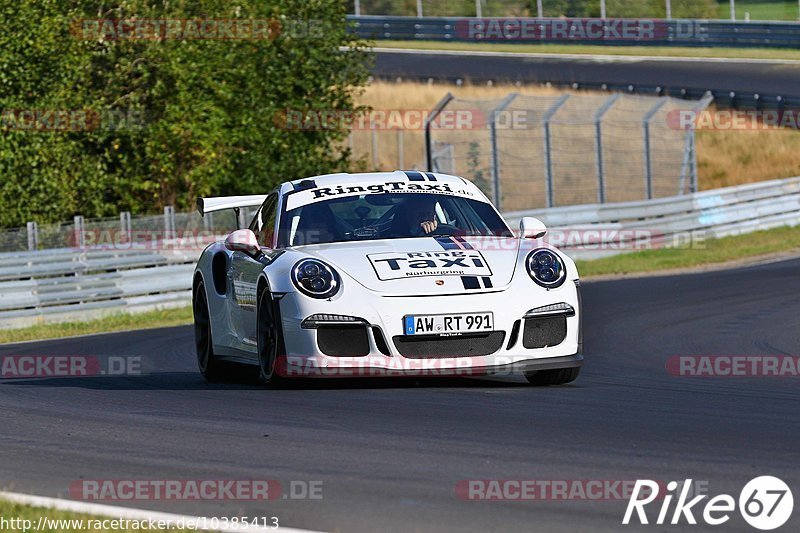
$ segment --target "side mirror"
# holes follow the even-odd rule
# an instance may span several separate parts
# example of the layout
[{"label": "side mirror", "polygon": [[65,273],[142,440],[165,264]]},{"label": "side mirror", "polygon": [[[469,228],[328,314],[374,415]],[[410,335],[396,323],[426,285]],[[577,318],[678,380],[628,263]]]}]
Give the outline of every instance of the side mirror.
[{"label": "side mirror", "polygon": [[520,238],[527,238],[538,239],[544,237],[547,232],[547,229],[544,223],[538,219],[533,217],[523,217],[520,222]]},{"label": "side mirror", "polygon": [[225,247],[231,251],[238,251],[243,252],[252,257],[256,257],[261,253],[261,249],[257,241],[257,239],[253,231],[249,229],[242,229],[231,232],[225,240]]}]

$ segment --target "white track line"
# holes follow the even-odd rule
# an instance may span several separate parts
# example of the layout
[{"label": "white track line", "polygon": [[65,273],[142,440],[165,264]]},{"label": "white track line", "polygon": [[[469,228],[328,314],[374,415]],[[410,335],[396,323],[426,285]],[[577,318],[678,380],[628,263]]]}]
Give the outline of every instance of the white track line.
[{"label": "white track line", "polygon": [[[0,498],[16,503],[33,506],[98,516],[102,516],[113,519],[144,520],[164,521],[172,524],[185,523],[190,520],[197,521],[201,517],[175,514],[123,507],[31,495],[0,491]],[[218,531],[227,533],[244,532],[313,533],[320,533],[315,531],[281,527],[275,529],[268,527],[255,526],[242,524],[238,527],[212,529],[208,527],[202,529],[208,531]],[[210,523],[210,519],[206,519],[206,523]]]},{"label": "white track line", "polygon": [[429,55],[440,55],[486,57],[509,57],[543,59],[553,59],[586,60],[596,62],[609,62],[632,63],[645,61],[668,62],[704,63],[712,62],[725,63],[760,64],[791,65],[800,65],[800,60],[780,59],[732,58],[710,57],[647,56],[643,55],[619,55],[583,54],[541,53],[485,51],[419,49],[373,47],[372,51],[382,53],[395,53]]}]

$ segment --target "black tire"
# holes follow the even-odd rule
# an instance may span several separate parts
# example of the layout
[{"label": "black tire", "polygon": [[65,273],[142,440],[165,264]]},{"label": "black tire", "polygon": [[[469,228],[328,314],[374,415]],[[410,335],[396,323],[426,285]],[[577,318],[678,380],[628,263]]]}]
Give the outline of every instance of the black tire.
[{"label": "black tire", "polygon": [[207,381],[214,383],[231,379],[233,372],[233,368],[231,364],[219,360],[214,353],[213,346],[210,317],[206,293],[203,282],[196,287],[193,307],[194,315],[194,323],[195,343],[199,371]]},{"label": "black tire", "polygon": [[528,372],[525,372],[525,376],[529,383],[536,386],[559,385],[568,383],[574,381],[579,376],[581,367],[566,368]]},{"label": "black tire", "polygon": [[257,341],[259,364],[259,378],[262,383],[271,387],[278,387],[284,384],[285,380],[276,370],[279,356],[285,355],[285,351],[278,305],[272,299],[269,291],[263,290],[259,296],[257,312]]}]

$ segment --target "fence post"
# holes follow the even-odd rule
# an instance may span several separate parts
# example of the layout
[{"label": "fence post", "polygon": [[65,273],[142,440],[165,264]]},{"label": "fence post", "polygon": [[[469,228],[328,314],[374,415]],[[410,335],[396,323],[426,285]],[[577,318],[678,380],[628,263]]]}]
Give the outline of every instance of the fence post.
[{"label": "fence post", "polygon": [[605,114],[620,96],[619,92],[608,98],[600,108],[596,111],[594,119],[595,123],[596,158],[598,181],[598,203],[605,203],[605,191],[604,168],[604,162],[602,150],[603,145],[602,140],[602,119]]},{"label": "fence post", "polygon": [[502,210],[502,200],[499,156],[497,144],[497,134],[496,130],[498,117],[511,103],[517,97],[517,93],[511,93],[491,112],[490,119],[490,138],[491,150],[492,172],[492,190],[493,202],[498,210]]},{"label": "fence post", "polygon": [[164,233],[165,231],[164,239],[174,238],[175,232],[175,214],[173,206],[166,206],[164,209]]},{"label": "fence post", "polygon": [[131,219],[131,213],[126,211],[120,213],[120,229],[126,241],[130,240],[132,230]]},{"label": "fence post", "polygon": [[645,177],[646,197],[649,201],[653,197],[652,170],[652,158],[650,140],[650,123],[655,114],[666,104],[667,99],[663,97],[644,115],[643,120],[644,150],[645,168]]},{"label": "fence post", "polygon": [[543,114],[542,119],[544,130],[544,149],[545,171],[546,205],[549,208],[554,206],[554,187],[553,180],[552,157],[550,134],[550,120],[554,115],[569,98],[570,94],[564,94]]},{"label": "fence post", "polygon": [[36,222],[27,222],[27,235],[28,251],[34,251],[38,249],[38,226]]},{"label": "fence post", "polygon": [[425,134],[425,142],[427,171],[433,172],[432,150],[431,127],[434,121],[442,111],[454,98],[454,97],[449,91],[446,96],[435,106],[431,113],[426,119],[424,124]]},{"label": "fence post", "polygon": [[371,140],[371,147],[373,167],[375,169],[379,169],[379,161],[378,144],[377,131],[373,120],[370,124]]},{"label": "fence post", "polygon": [[[686,134],[684,145],[684,155],[681,167],[681,171],[678,194],[685,194],[684,190],[686,183],[687,173],[689,180],[689,192],[696,192],[697,188],[697,168],[695,138],[695,130],[693,126]],[[713,101],[714,97],[711,92],[707,92],[696,104],[691,110],[693,116],[707,107]]]},{"label": "fence post", "polygon": [[74,246],[80,249],[85,248],[84,218],[82,215],[74,216],[73,223],[73,232]]},{"label": "fence post", "polygon": [[397,130],[397,141],[398,163],[398,169],[405,169],[404,160],[404,130],[401,128]]}]

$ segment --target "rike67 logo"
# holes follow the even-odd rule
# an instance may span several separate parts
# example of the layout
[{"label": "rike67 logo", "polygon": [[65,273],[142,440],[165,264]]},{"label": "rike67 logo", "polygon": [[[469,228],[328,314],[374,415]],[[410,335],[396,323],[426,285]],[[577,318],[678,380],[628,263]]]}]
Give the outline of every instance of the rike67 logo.
[{"label": "rike67 logo", "polygon": [[[655,524],[663,525],[668,523],[674,525],[684,522],[693,525],[698,524],[696,514],[707,524],[716,526],[726,523],[737,508],[737,502],[732,495],[725,494],[717,495],[703,502],[709,496],[705,494],[697,495],[689,499],[693,480],[689,479],[681,484],[673,480],[667,484],[667,493],[663,497]],[[774,530],[785,524],[791,516],[793,509],[793,497],[790,488],[781,479],[771,476],[760,476],[749,481],[744,487],[738,497],[738,509],[745,521],[753,527],[760,530]],[[656,481],[646,480],[637,480],[630,498],[622,523],[626,525],[631,523],[632,518],[645,526],[653,518],[648,516],[644,508],[659,498],[659,485]],[[675,506],[671,509],[674,496],[678,496]]]}]

